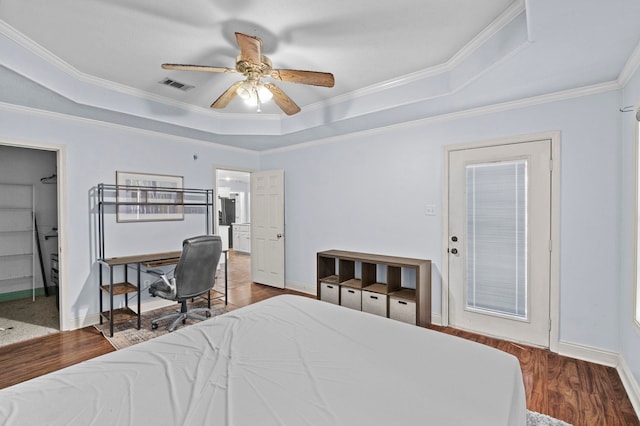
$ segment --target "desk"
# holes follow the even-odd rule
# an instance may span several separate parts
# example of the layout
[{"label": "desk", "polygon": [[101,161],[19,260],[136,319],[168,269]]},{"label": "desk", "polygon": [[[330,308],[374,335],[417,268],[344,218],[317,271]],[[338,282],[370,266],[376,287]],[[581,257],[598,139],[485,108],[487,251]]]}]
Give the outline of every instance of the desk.
[{"label": "desk", "polygon": [[[140,289],[141,275],[144,270],[178,263],[182,251],[165,252],[99,259],[100,307],[100,325],[104,319],[110,322],[110,336],[113,336],[114,323],[124,321],[137,317],[137,328],[140,329],[141,325],[140,313],[141,309],[141,294]],[[119,266],[123,266],[124,272],[124,278],[123,282],[114,283],[114,269]],[[224,301],[227,306],[227,281],[228,277],[227,268],[228,261],[227,256],[229,250],[223,250],[225,258],[225,270]],[[137,311],[132,310],[128,304],[129,300],[127,294],[137,292]],[[124,295],[125,306],[114,310],[114,297],[118,295]],[[136,272],[136,284],[129,282],[128,270],[131,265]],[[103,276],[103,266],[109,267],[109,283],[104,285]],[[109,296],[109,310],[105,311],[103,304],[103,296],[106,292]]]}]

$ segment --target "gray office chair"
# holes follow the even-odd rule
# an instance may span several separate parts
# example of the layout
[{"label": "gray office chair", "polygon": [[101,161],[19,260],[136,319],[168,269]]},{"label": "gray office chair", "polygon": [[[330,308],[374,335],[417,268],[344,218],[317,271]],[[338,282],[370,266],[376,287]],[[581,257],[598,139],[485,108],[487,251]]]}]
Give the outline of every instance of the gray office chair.
[{"label": "gray office chair", "polygon": [[[215,275],[222,250],[222,242],[220,236],[210,235],[203,235],[190,238],[184,240],[182,254],[175,268],[169,271],[155,270],[147,271],[156,275],[160,278],[149,286],[149,291],[152,296],[158,296],[165,299],[178,301],[181,305],[181,311],[152,320],[152,329],[156,329],[159,321],[176,318],[167,329],[172,332],[182,320],[183,325],[187,318],[203,320],[211,316],[210,296],[209,292],[215,284]],[[208,308],[200,308],[187,310],[187,300],[204,294],[208,293]],[[206,317],[198,314],[202,312],[206,313]]]}]

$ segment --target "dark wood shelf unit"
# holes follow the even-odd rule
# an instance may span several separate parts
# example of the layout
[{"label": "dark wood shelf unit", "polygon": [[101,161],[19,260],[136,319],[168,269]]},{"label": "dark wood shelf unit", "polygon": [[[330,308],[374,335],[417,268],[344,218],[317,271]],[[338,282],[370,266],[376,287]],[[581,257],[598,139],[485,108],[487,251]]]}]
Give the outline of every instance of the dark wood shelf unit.
[{"label": "dark wood shelf unit", "polygon": [[[317,253],[317,298],[337,304],[343,305],[343,289],[349,289],[349,303],[344,305],[357,308],[357,304],[352,305],[354,298],[353,289],[360,291],[363,299],[366,294],[380,304],[373,312],[404,321],[425,327],[431,323],[431,260],[337,250],[328,250]],[[407,274],[406,280],[413,281],[414,286],[403,286],[403,274]],[[366,303],[360,303],[362,310],[367,310]],[[397,316],[394,312],[396,308],[401,310]],[[415,313],[411,311],[415,305]]]},{"label": "dark wood shelf unit", "polygon": [[361,289],[363,288],[363,284],[361,279],[358,279],[352,278],[350,279],[340,283],[341,286],[343,286],[357,289]]},{"label": "dark wood shelf unit", "polygon": [[416,292],[411,290],[405,289],[401,289],[403,290],[394,291],[388,294],[390,296],[394,296],[403,299],[413,301],[417,300],[416,299]]}]

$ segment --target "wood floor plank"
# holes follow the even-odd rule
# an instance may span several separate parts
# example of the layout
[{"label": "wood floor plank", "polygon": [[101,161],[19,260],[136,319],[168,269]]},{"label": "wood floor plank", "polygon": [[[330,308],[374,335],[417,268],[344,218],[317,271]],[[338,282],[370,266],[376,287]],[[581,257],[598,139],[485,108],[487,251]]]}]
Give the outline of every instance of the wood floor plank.
[{"label": "wood floor plank", "polygon": [[113,351],[115,350],[95,327],[87,327],[79,330],[56,333],[6,346],[0,347],[0,388],[4,388],[60,369]]},{"label": "wood floor plank", "polygon": [[[432,329],[494,347],[516,356],[520,362],[526,394],[528,409],[553,416],[576,426],[640,426],[637,416],[615,369],[566,357],[544,350],[447,327],[431,326]],[[112,347],[93,326],[78,330],[54,334],[0,348],[0,389],[25,380],[113,351]],[[229,260],[229,308],[234,309],[284,293],[301,294],[288,290],[283,290],[254,283],[250,281],[249,256],[231,253]],[[218,280],[218,286],[223,284]]]}]

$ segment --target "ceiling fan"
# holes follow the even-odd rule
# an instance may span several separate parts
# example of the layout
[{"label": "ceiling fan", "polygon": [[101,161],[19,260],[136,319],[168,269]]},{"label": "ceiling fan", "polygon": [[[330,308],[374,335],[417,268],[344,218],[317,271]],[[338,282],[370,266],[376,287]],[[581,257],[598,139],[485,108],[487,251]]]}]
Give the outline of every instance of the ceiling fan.
[{"label": "ceiling fan", "polygon": [[270,82],[263,82],[262,79],[266,77],[281,81],[328,87],[334,87],[334,78],[331,73],[311,71],[284,69],[274,69],[269,58],[261,54],[262,39],[237,32],[235,32],[236,38],[241,53],[236,60],[235,68],[219,67],[200,65],[168,64],[162,64],[162,68],[174,70],[197,71],[225,73],[239,73],[244,75],[247,79],[235,83],[230,87],[211,104],[211,108],[225,108],[236,95],[242,98],[246,103],[256,106],[259,113],[262,102],[266,102],[273,98],[276,104],[288,115],[293,115],[300,111],[300,107],[276,85]]}]

